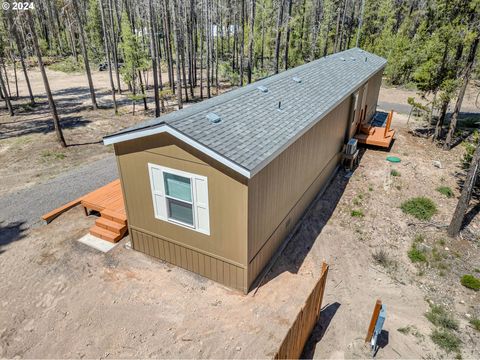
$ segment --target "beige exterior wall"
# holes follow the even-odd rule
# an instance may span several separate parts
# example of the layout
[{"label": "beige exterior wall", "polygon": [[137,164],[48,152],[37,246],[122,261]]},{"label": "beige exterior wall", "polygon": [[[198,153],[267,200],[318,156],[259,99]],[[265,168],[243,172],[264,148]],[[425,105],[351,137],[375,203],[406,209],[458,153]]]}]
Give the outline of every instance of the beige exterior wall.
[{"label": "beige exterior wall", "polygon": [[[203,159],[194,155],[195,151],[187,147],[167,134],[161,134],[117,144],[115,146],[124,195],[130,232],[134,249],[138,250],[235,288],[246,291],[247,211],[247,187],[244,180],[235,179],[214,167],[210,164]],[[147,163],[151,163],[208,177],[208,189],[210,220],[210,236],[205,234],[155,218]]]},{"label": "beige exterior wall", "polygon": [[249,268],[248,280],[250,286],[282,242],[298,221],[305,210],[325,184],[338,164],[344,143],[345,133],[350,117],[350,96],[338,106],[250,180],[248,192],[248,252]]}]

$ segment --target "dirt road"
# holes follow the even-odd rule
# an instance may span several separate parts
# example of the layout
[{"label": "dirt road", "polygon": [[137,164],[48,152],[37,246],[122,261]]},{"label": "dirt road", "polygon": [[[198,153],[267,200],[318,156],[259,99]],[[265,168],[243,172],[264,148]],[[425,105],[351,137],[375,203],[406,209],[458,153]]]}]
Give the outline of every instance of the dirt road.
[{"label": "dirt road", "polygon": [[[25,229],[35,224],[40,224],[42,215],[58,207],[118,178],[117,166],[116,161],[113,155],[110,155],[105,158],[69,171],[54,178],[46,181],[18,191],[14,193],[10,193],[0,196],[0,228],[18,227],[19,226]],[[2,236],[0,233],[0,245],[2,242]]]}]

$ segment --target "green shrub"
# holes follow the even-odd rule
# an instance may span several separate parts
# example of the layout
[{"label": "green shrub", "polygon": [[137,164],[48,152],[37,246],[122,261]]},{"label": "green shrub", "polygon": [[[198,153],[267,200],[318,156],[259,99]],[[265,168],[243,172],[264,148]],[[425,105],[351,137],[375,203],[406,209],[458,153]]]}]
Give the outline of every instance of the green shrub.
[{"label": "green shrub", "polygon": [[470,324],[474,327],[475,330],[480,331],[480,319],[476,318],[473,318],[470,320]]},{"label": "green shrub", "polygon": [[439,346],[448,352],[459,351],[461,343],[459,338],[451,332],[446,330],[438,330],[436,329],[432,332],[431,337],[432,341]]},{"label": "green shrub", "polygon": [[401,204],[401,208],[404,213],[409,214],[420,220],[429,220],[437,211],[436,207],[432,200],[428,198],[424,197],[416,197],[406,201]]},{"label": "green shrub", "polygon": [[364,217],[364,214],[362,210],[351,210],[351,216],[354,217]]},{"label": "green shrub", "polygon": [[396,330],[399,331],[401,333],[405,335],[408,335],[410,333],[411,329],[410,325],[405,327],[399,328]]},{"label": "green shrub", "polygon": [[454,195],[453,191],[450,187],[446,186],[441,186],[436,189],[436,190],[440,193],[448,198],[452,198]]},{"label": "green shrub", "polygon": [[393,169],[390,171],[390,175],[394,177],[399,177],[401,176],[400,172],[395,169]]},{"label": "green shrub", "polygon": [[46,161],[51,160],[63,160],[66,156],[65,154],[60,152],[47,150],[43,150],[41,154],[42,158]]},{"label": "green shrub", "polygon": [[480,278],[478,278],[472,275],[468,274],[461,277],[461,284],[466,287],[475,291],[479,291],[480,289]]},{"label": "green shrub", "polygon": [[451,314],[447,312],[445,308],[439,305],[432,305],[429,311],[425,315],[427,319],[435,325],[447,329],[454,330],[458,330],[458,321],[453,318]]},{"label": "green shrub", "polygon": [[425,239],[424,235],[422,234],[418,234],[415,236],[415,240],[413,240],[417,243],[423,243]]},{"label": "green shrub", "polygon": [[54,63],[49,66],[49,69],[56,71],[58,71],[68,73],[83,72],[84,68],[83,63],[79,60],[77,63],[73,57],[67,57],[60,61]]},{"label": "green shrub", "polygon": [[411,248],[408,252],[407,254],[410,259],[413,263],[422,262],[426,262],[426,256],[424,252],[418,249],[417,248],[415,244],[413,244]]}]

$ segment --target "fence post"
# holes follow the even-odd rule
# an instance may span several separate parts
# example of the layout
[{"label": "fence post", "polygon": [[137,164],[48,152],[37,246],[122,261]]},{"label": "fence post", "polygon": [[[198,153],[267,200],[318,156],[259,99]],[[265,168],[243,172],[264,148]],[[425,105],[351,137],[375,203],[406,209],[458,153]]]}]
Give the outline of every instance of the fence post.
[{"label": "fence post", "polygon": [[381,299],[377,299],[372,315],[369,327],[368,328],[367,335],[365,339],[365,342],[369,342],[372,338],[376,323],[378,319],[379,315],[382,305]]}]

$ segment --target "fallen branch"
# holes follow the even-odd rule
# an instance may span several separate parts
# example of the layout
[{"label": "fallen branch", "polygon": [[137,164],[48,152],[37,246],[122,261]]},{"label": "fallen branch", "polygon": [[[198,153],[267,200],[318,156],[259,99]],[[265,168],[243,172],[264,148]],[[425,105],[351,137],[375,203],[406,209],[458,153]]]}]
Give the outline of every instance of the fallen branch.
[{"label": "fallen branch", "polygon": [[406,224],[409,226],[415,226],[430,227],[434,227],[438,229],[444,229],[448,228],[448,224],[439,223],[431,222],[419,222],[415,223],[411,222]]}]

